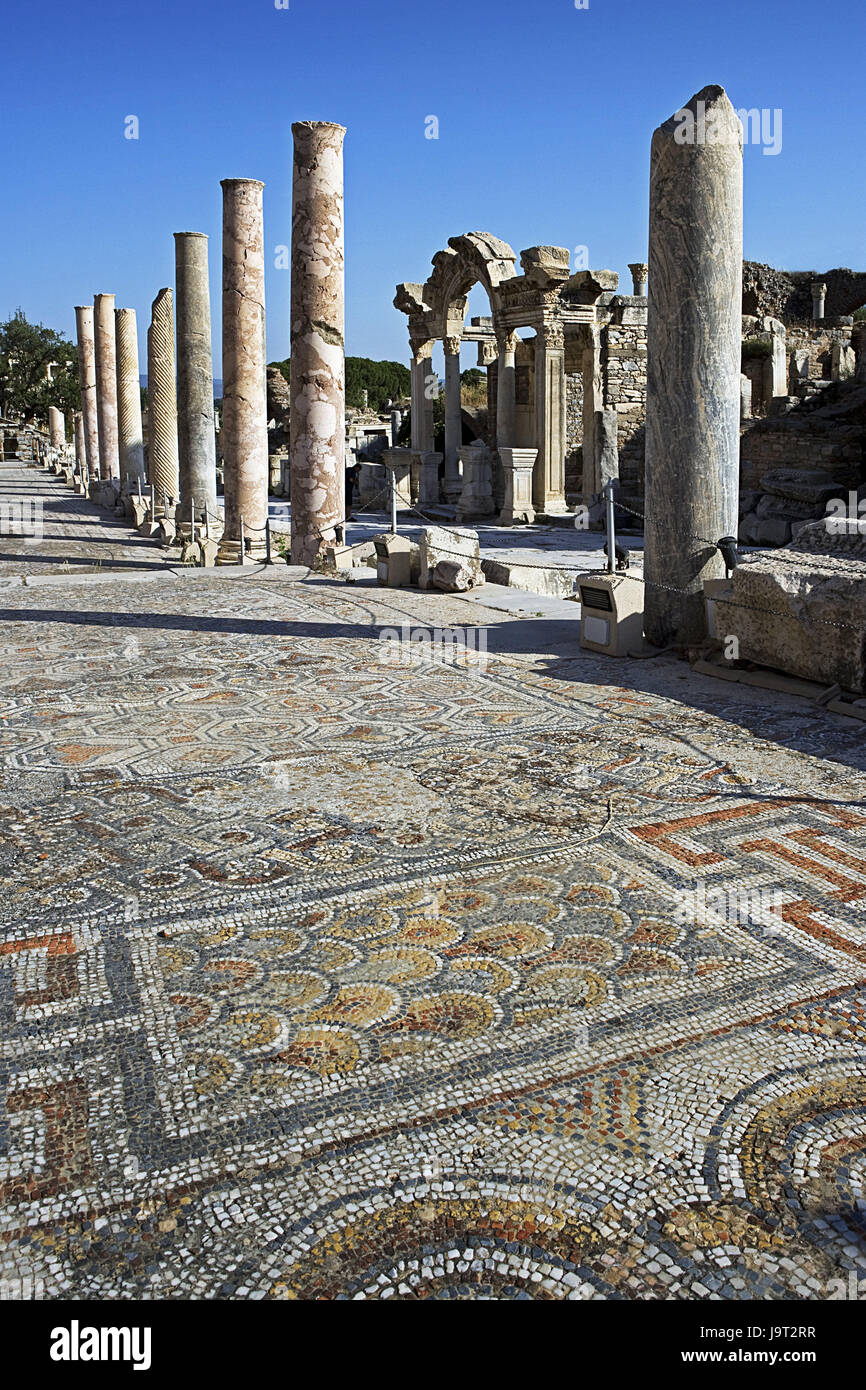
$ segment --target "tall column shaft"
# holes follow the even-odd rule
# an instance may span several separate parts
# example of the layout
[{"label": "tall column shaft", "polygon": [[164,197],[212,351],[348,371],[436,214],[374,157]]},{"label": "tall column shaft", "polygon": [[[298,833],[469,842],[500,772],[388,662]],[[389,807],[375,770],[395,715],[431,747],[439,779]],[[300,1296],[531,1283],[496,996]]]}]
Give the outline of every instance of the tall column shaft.
[{"label": "tall column shaft", "polygon": [[322,122],[301,122],[293,125],[294,149],[293,172],[291,296],[291,432],[292,562],[311,565],[334,534],[334,527],[345,514],[345,349],[343,187],[343,126]]},{"label": "tall column shaft", "polygon": [[456,501],[462,489],[461,472],[459,453],[462,442],[462,417],[460,369],[460,339],[455,336],[444,339],[445,360],[445,464],[444,489],[447,501]]},{"label": "tall column shaft", "polygon": [[156,510],[162,509],[165,497],[177,501],[179,486],[173,304],[172,289],[163,288],[152,305],[152,320],[147,337],[148,373],[148,397],[149,481],[153,485]]},{"label": "tall column shaft", "polygon": [[257,558],[263,557],[268,509],[268,462],[264,280],[263,184],[256,180],[222,180],[223,198],[222,358],[223,400],[221,443],[224,461],[225,527],[218,554],[218,563],[234,563],[241,557],[241,521],[244,529],[245,554]]},{"label": "tall column shaft", "polygon": [[135,309],[124,308],[115,311],[117,362],[117,385],[120,476],[132,484],[145,481],[145,475],[137,323]]},{"label": "tall column shaft", "polygon": [[424,453],[432,452],[434,444],[434,425],[433,418],[434,398],[432,386],[435,380],[432,370],[432,343],[424,343],[419,347],[414,345],[411,372],[412,408],[411,413],[411,434],[412,448]]},{"label": "tall column shaft", "polygon": [[81,477],[86,481],[88,469],[86,453],[86,433],[83,412],[79,411],[74,413],[74,433],[76,468]]},{"label": "tall column shaft", "polygon": [[[706,634],[703,580],[724,576],[724,563],[714,544],[724,535],[736,535],[739,452],[742,244],[742,134],[738,117],[722,88],[711,85],[654,133],[651,154],[645,529],[646,637],[658,646],[699,642]],[[686,114],[692,114],[691,140]]]},{"label": "tall column shaft", "polygon": [[182,518],[188,518],[190,500],[194,498],[197,515],[203,519],[205,506],[215,515],[217,510],[211,321],[208,269],[208,238],[203,233],[175,233],[176,283],[178,430]]},{"label": "tall column shaft", "polygon": [[516,370],[515,364],[516,348],[513,338],[510,336],[499,344],[496,411],[496,440],[498,449],[511,448],[515,446]]},{"label": "tall column shaft", "polygon": [[94,299],[94,314],[96,385],[99,441],[100,475],[102,479],[118,478],[120,474],[116,366],[115,309],[115,296],[111,294],[97,294]]},{"label": "tall column shaft", "polygon": [[99,478],[99,448],[94,326],[94,313],[92,305],[75,307],[79,379],[85,437],[87,474],[91,480]]},{"label": "tall column shaft", "polygon": [[63,414],[56,406],[50,406],[48,410],[49,439],[51,447],[62,452],[65,448],[65,419]]},{"label": "tall column shaft", "polygon": [[535,473],[535,505],[539,511],[547,513],[562,513],[566,511],[564,462],[566,425],[566,407],[564,387],[564,346],[561,326],[539,329],[536,341],[535,362],[536,437],[538,456]]}]

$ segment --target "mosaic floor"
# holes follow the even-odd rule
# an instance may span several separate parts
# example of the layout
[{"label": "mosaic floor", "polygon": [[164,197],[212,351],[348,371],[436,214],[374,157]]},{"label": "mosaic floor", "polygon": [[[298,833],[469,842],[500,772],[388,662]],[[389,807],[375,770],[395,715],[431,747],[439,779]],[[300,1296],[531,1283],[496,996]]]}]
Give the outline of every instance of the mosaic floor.
[{"label": "mosaic floor", "polygon": [[[756,690],[692,676],[673,659],[623,664],[549,649],[542,620],[509,644],[514,621],[463,600],[261,575],[138,578],[97,575],[26,586],[0,569],[0,1010],[3,1016],[0,1133],[0,1281],[28,1280],[47,1297],[821,1299],[866,1286],[866,755],[862,726]],[[385,665],[377,632],[404,619],[444,627],[489,622],[491,655],[482,664]],[[738,894],[735,911],[704,910],[713,893]]]}]

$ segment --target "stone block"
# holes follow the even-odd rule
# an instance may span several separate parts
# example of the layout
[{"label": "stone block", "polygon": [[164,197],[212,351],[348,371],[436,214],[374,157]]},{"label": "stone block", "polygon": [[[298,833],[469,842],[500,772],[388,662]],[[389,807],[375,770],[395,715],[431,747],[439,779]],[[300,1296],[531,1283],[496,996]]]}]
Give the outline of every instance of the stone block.
[{"label": "stone block", "polygon": [[431,584],[433,588],[447,592],[464,592],[473,587],[473,576],[470,568],[461,561],[453,560],[439,560],[431,574]]},{"label": "stone block", "polygon": [[740,658],[829,686],[835,684],[858,695],[866,692],[866,536],[829,537],[822,521],[805,526],[794,543],[772,554],[746,556],[734,571],[727,594],[715,594],[717,634],[738,636]]},{"label": "stone block", "polygon": [[442,560],[461,562],[470,574],[473,587],[483,583],[484,578],[481,566],[480,547],[478,536],[474,530],[459,530],[441,527],[430,527],[423,531],[420,540],[420,559],[419,584],[422,589],[434,588],[432,577],[437,564]]}]

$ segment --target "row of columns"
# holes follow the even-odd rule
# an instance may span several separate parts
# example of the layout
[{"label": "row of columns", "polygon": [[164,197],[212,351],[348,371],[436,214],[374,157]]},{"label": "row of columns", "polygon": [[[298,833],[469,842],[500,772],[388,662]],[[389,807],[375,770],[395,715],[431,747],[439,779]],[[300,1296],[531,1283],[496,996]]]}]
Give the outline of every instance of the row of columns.
[{"label": "row of columns", "polygon": [[[150,482],[154,493],[154,515],[164,512],[166,498],[179,505],[184,522],[195,511],[197,521],[217,512],[216,470],[207,237],[197,232],[175,233],[176,296],[166,287],[155,298],[147,338],[149,467],[145,474],[136,320],[133,309],[116,309],[113,294],[97,294],[93,305],[75,308],[82,410],[76,420],[76,451],[82,473],[92,481]],[[344,339],[343,127],[325,121],[294,124],[291,339],[292,556],[295,563],[311,565],[336,535],[344,519],[345,398]],[[225,520],[216,563],[265,558],[268,510],[268,462],[264,280],[263,184],[256,179],[223,180],[222,328],[224,496]]]}]

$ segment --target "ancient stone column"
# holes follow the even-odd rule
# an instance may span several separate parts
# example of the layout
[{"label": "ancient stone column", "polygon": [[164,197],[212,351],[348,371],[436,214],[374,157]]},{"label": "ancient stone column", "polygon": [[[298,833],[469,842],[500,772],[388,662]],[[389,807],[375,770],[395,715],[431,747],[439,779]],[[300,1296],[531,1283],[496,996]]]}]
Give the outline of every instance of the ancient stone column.
[{"label": "ancient stone column", "polygon": [[645,263],[630,263],[628,267],[632,275],[633,281],[633,294],[637,297],[645,297],[646,293],[648,270],[648,265]]},{"label": "ancient stone column", "polygon": [[432,368],[432,341],[412,345],[411,384],[411,447],[421,452],[432,452],[434,443],[433,408],[437,383]]},{"label": "ancient stone column", "polygon": [[[268,513],[268,459],[264,283],[263,184],[255,179],[222,180],[223,206],[222,348],[223,404],[221,443],[224,460],[225,525],[216,563],[233,564],[244,559],[263,560],[265,552],[265,529]],[[245,550],[241,556],[241,531],[242,523]]]},{"label": "ancient stone column", "polygon": [[99,478],[99,450],[94,328],[94,312],[91,305],[75,307],[78,354],[78,365],[86,450],[86,476],[93,480]]},{"label": "ancient stone column", "polygon": [[726,569],[715,542],[737,532],[741,347],[742,215],[742,132],[736,113],[722,87],[709,86],[692,98],[687,109],[693,122],[698,103],[705,103],[706,139],[682,139],[688,127],[682,110],[655,131],[651,154],[645,529],[646,637],[657,646],[699,642],[706,634],[703,580],[723,577]]},{"label": "ancient stone column", "polygon": [[501,452],[505,448],[512,448],[515,442],[516,373],[515,360],[518,334],[510,333],[498,338],[498,360],[496,414],[496,435],[497,449]]},{"label": "ancient stone column", "polygon": [[866,323],[859,327],[855,339],[856,351],[856,380],[859,382],[866,382]]},{"label": "ancient stone column", "polygon": [[459,453],[462,442],[462,430],[460,364],[460,336],[448,336],[443,341],[445,356],[445,465],[444,491],[447,502],[456,502],[462,490],[462,480]]},{"label": "ancient stone column", "polygon": [[73,416],[76,466],[77,471],[82,480],[86,481],[88,474],[88,468],[86,454],[86,435],[83,412],[77,411]]},{"label": "ancient stone column", "polygon": [[121,478],[134,489],[139,480],[144,484],[146,477],[145,473],[138,344],[136,311],[126,308],[115,310],[117,357],[117,380],[118,422]]},{"label": "ancient stone column", "polygon": [[180,476],[181,520],[189,520],[190,500],[194,499],[197,517],[203,521],[206,506],[216,520],[217,508],[211,322],[208,270],[208,237],[200,232],[175,233],[176,281],[178,435]]},{"label": "ancient stone column", "polygon": [[65,419],[63,413],[54,406],[49,406],[48,411],[49,439],[51,447],[61,453],[65,450],[66,441],[65,434]]},{"label": "ancient stone column", "polygon": [[827,289],[826,283],[822,282],[813,282],[811,286],[812,302],[812,317],[814,321],[822,321],[825,315],[825,300]]},{"label": "ancient stone column", "polygon": [[104,480],[120,477],[116,365],[115,314],[115,296],[111,294],[97,294],[94,299],[94,312],[96,383],[99,440],[100,477]]},{"label": "ancient stone column", "polygon": [[294,149],[292,212],[291,313],[291,479],[292,513],[291,553],[293,564],[313,564],[327,543],[335,541],[335,529],[345,514],[345,426],[343,168],[344,127],[326,122],[302,122],[293,124]]},{"label": "ancient stone column", "polygon": [[154,490],[155,515],[163,515],[165,498],[176,502],[179,492],[179,478],[174,338],[173,297],[170,288],[163,288],[152,304],[152,320],[147,337],[148,377],[148,424],[149,456],[148,479]]},{"label": "ancient stone column", "polygon": [[564,337],[561,323],[550,322],[538,327],[535,343],[535,385],[537,461],[535,479],[536,509],[548,514],[561,514],[567,511],[565,496],[565,468],[566,406],[564,386]]}]

